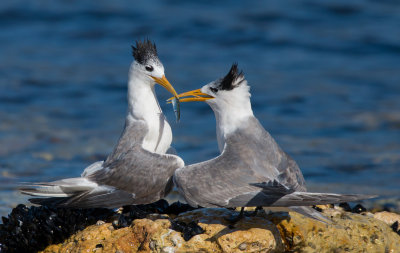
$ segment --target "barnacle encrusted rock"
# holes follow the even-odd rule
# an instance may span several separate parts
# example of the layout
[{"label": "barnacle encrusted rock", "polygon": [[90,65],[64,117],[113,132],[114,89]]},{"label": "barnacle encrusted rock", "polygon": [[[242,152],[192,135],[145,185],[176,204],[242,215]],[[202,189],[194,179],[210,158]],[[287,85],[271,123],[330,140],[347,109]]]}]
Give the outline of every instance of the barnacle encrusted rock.
[{"label": "barnacle encrusted rock", "polygon": [[[229,222],[225,219],[236,212],[230,210],[214,208],[216,209],[199,209],[183,213],[175,217],[167,219],[154,217],[134,220],[129,227],[116,229],[109,223],[89,226],[85,230],[78,232],[62,243],[48,247],[42,252],[281,252],[285,251],[296,252],[397,252],[400,248],[400,236],[387,224],[369,215],[355,214],[332,208],[323,209],[324,214],[332,219],[332,224],[325,224],[292,212],[288,214],[280,212],[268,214],[263,211],[254,216],[249,211],[242,220],[234,224]],[[186,241],[182,233],[172,229],[174,221],[184,224],[195,222],[205,231],[196,235]]]}]

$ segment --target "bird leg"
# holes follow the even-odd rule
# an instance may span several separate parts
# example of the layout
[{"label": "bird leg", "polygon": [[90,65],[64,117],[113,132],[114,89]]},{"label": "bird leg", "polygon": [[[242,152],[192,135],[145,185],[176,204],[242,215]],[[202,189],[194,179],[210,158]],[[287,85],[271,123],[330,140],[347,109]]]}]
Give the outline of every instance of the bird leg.
[{"label": "bird leg", "polygon": [[225,220],[229,221],[227,222],[235,223],[237,222],[244,217],[244,207],[241,207],[240,213],[237,215],[232,215],[229,217],[225,217]]}]

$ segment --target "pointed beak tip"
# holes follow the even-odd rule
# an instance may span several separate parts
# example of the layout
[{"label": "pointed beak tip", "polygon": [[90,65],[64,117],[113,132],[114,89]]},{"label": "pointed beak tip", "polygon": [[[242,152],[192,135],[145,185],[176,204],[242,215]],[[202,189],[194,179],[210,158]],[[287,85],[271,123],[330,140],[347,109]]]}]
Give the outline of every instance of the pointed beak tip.
[{"label": "pointed beak tip", "polygon": [[165,76],[164,74],[161,78],[156,77],[152,76],[151,76],[156,82],[157,83],[162,86],[168,91],[172,94],[178,99],[179,99],[178,95],[174,88],[170,83]]},{"label": "pointed beak tip", "polygon": [[[182,93],[177,96],[177,99],[181,102],[186,102],[203,101],[207,101],[205,100],[213,99],[214,97],[200,91],[202,90],[199,89],[195,89],[197,90],[194,90]],[[172,97],[167,100],[170,101],[175,97]]]}]

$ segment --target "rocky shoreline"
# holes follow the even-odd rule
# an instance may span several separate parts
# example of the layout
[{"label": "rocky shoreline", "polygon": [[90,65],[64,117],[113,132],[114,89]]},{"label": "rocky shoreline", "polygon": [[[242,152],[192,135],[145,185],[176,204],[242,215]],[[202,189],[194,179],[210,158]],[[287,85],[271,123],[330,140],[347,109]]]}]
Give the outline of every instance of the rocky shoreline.
[{"label": "rocky shoreline", "polygon": [[117,212],[105,209],[60,209],[45,207],[27,207],[19,204],[7,217],[3,217],[3,224],[0,224],[0,252],[80,252],[84,251],[99,252],[293,252],[400,252],[400,215],[392,212],[380,211],[373,214],[360,205],[351,208],[347,203],[314,207],[332,219],[332,224],[325,224],[295,213],[260,211],[256,214],[248,209],[244,218],[236,223],[229,222],[226,218],[238,212],[221,208],[208,208],[194,209],[187,205],[176,202],[170,205],[166,201],[162,200],[153,204],[136,206],[127,206]]}]

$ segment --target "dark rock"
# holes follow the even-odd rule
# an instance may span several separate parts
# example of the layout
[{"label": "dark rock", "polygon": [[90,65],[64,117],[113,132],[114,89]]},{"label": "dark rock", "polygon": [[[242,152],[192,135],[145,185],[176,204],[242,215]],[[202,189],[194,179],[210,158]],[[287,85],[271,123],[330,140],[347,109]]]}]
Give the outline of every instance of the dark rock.
[{"label": "dark rock", "polygon": [[171,229],[182,233],[183,237],[185,240],[186,241],[190,240],[193,236],[204,233],[204,231],[198,224],[198,222],[192,221],[190,223],[186,224],[185,222],[181,221],[171,221],[172,227],[171,225]]},{"label": "dark rock", "polygon": [[198,222],[193,221],[189,223],[188,226],[192,231],[193,231],[194,235],[201,234],[205,232],[198,224]]},{"label": "dark rock", "polygon": [[128,206],[124,206],[124,211],[125,213],[125,209],[130,210],[132,210],[132,208],[137,211],[140,211],[148,214],[149,213],[158,213],[163,214],[168,207],[169,205],[167,201],[162,199],[158,201],[151,204],[144,205]]},{"label": "dark rock", "polygon": [[185,222],[179,221],[171,221],[171,225],[172,223],[171,229],[172,229],[178,232],[183,232],[184,228],[187,226]]},{"label": "dark rock", "polygon": [[165,213],[168,214],[172,214],[177,215],[181,213],[194,210],[196,208],[191,207],[190,205],[181,203],[181,202],[178,201],[173,203],[167,208],[166,207]]},{"label": "dark rock", "polygon": [[128,227],[129,226],[128,222],[128,218],[127,220],[124,215],[120,215],[119,219],[118,220],[118,221],[120,228]]},{"label": "dark rock", "polygon": [[[45,206],[37,207],[34,206],[29,208],[24,205],[18,205],[7,217],[3,217],[3,223],[0,227],[0,251],[4,252],[7,248],[7,252],[33,252],[44,249],[48,244],[61,242],[78,230],[82,230],[87,226],[95,223],[96,219],[90,215],[94,209],[68,209],[44,207]],[[97,209],[97,216],[103,218],[110,217],[113,211],[105,209]]]},{"label": "dark rock", "polygon": [[397,206],[393,203],[385,203],[383,206],[383,211],[392,212],[394,212],[396,210]]},{"label": "dark rock", "polygon": [[[14,208],[8,217],[2,217],[3,224],[0,224],[0,252],[34,252],[42,250],[51,243],[60,243],[79,230],[82,230],[100,220],[112,223],[115,229],[126,227],[130,225],[134,219],[144,218],[150,214],[177,214],[195,209],[188,205],[177,202],[169,206],[166,200],[161,200],[154,203],[146,205],[128,206],[124,206],[122,214],[116,214],[113,210],[97,208],[93,209],[58,208],[42,206],[36,206],[28,207],[21,204]],[[202,229],[195,223],[184,224],[175,222],[175,230],[181,232],[189,239],[196,234],[201,233]]]},{"label": "dark rock", "polygon": [[340,203],[339,206],[340,207],[345,211],[347,212],[351,212],[352,210],[350,206],[347,202],[342,202],[344,203]]},{"label": "dark rock", "polygon": [[196,223],[198,222],[192,221],[185,227],[182,233],[183,233],[183,237],[185,240],[186,241],[190,240],[193,236],[204,233],[204,230]]},{"label": "dark rock", "polygon": [[112,220],[112,225],[114,228],[115,229],[121,228],[119,227],[119,223],[118,220],[114,220],[113,222]]},{"label": "dark rock", "polygon": [[3,216],[2,219],[3,224],[5,224],[9,222],[9,218],[8,220],[7,218]]},{"label": "dark rock", "polygon": [[366,208],[361,205],[362,204],[357,204],[357,205],[353,207],[352,212],[355,213],[361,213],[366,211]]},{"label": "dark rock", "polygon": [[314,206],[311,207],[313,208],[319,212],[320,212],[324,211],[319,207],[314,205]]},{"label": "dark rock", "polygon": [[399,227],[399,222],[398,221],[394,222],[391,226],[391,227],[393,230],[393,231],[397,233],[399,230],[400,232]]}]

